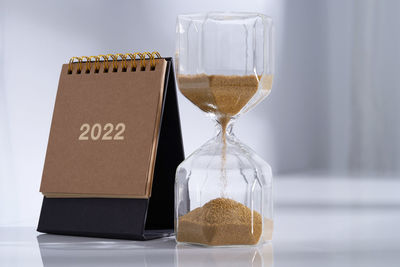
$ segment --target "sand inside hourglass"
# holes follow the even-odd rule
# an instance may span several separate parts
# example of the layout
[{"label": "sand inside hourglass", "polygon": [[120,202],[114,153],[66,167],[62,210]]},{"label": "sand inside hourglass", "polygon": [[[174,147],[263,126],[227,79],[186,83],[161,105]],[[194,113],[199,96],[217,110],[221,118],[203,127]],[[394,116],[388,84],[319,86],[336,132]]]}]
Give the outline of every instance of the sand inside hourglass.
[{"label": "sand inside hourglass", "polygon": [[264,240],[272,240],[273,221],[268,219],[263,220],[260,214],[256,211],[252,212],[248,207],[234,200],[225,198],[218,198],[207,202],[204,206],[195,209],[183,216],[179,217],[179,229],[177,233],[177,240],[180,242],[186,242],[209,245],[216,246],[243,245],[254,245],[258,243],[262,235]]},{"label": "sand inside hourglass", "polygon": [[[236,115],[251,101],[250,105],[255,104],[266,96],[270,92],[272,85],[272,75],[254,76],[256,75],[238,76],[212,75],[200,74],[198,75],[178,75],[178,79],[179,87],[183,95],[202,110],[208,113],[214,114],[221,125],[222,137],[221,166],[222,198],[217,202],[211,201],[209,205],[213,209],[226,203],[230,203],[225,207],[230,208],[233,213],[241,211],[250,214],[251,210],[238,202],[224,198],[227,184],[225,167],[226,161],[226,129],[231,119]],[[215,228],[221,233],[229,239],[225,240],[219,236],[214,228],[210,228],[215,234],[205,239],[206,232],[210,225],[207,221],[209,212],[205,211],[207,204],[197,210],[193,210],[179,219],[180,223],[178,234],[178,240],[182,242],[187,242],[200,243],[212,245],[247,244],[254,244],[258,242],[260,235],[254,235],[254,233],[261,233],[262,223],[257,223],[252,226],[254,231],[241,231],[241,237],[235,238],[235,232],[240,231],[241,227],[249,227],[246,221],[236,224],[231,225],[218,223],[223,228]],[[272,232],[272,221],[265,219],[264,226],[271,229],[264,229],[264,232]],[[196,222],[192,224],[191,221],[196,216]],[[231,208],[236,206],[241,208],[232,209]],[[198,214],[205,214],[198,218]]]},{"label": "sand inside hourglass", "polygon": [[263,75],[259,76],[251,75],[242,76],[234,75],[230,76],[226,75],[213,75],[200,74],[196,75],[178,75],[178,79],[179,87],[183,95],[202,110],[208,113],[214,113],[219,119],[222,126],[227,125],[231,117],[232,117],[239,113],[256,93],[260,89],[260,96],[268,94],[272,86],[272,75]]}]

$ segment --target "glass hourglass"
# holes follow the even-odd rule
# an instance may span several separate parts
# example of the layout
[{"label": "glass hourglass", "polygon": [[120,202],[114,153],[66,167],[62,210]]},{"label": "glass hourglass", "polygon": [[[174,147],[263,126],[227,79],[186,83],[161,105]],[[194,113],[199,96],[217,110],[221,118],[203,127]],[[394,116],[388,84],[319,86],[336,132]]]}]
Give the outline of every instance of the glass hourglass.
[{"label": "glass hourglass", "polygon": [[256,105],[271,92],[273,73],[272,20],[265,15],[252,13],[208,13],[203,14],[179,15],[177,21],[176,57],[175,61],[178,85],[181,92],[186,98],[216,121],[217,135],[207,142],[188,157],[177,167],[175,187],[175,232],[177,242],[214,246],[231,246],[256,245],[272,239],[273,223],[272,174],[270,166],[258,156],[254,151],[237,139],[232,131],[234,122],[239,116]]}]

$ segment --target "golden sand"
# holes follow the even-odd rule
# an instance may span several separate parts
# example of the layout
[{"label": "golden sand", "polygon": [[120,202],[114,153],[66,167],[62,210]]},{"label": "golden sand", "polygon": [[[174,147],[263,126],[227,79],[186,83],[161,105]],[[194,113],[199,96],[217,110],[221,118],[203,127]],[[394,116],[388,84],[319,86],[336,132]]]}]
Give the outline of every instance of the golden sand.
[{"label": "golden sand", "polygon": [[[262,219],[260,214],[255,211],[252,212],[248,207],[234,200],[225,198],[218,198],[208,202],[202,207],[196,209],[180,217],[178,221],[177,241],[181,242],[185,242],[202,244],[215,246],[238,245],[254,245],[258,243],[260,239],[262,231]],[[272,233],[273,221],[264,218],[264,228],[270,228],[265,232]],[[264,235],[265,238],[270,238]]]}]

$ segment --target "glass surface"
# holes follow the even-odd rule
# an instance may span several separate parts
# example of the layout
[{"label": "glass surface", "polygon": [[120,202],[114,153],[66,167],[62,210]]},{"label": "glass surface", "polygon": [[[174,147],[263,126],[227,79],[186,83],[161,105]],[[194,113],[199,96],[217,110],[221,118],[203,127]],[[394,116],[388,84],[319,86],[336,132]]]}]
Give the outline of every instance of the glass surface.
[{"label": "glass surface", "polygon": [[269,94],[272,86],[273,73],[272,20],[265,15],[250,13],[209,13],[178,16],[175,64],[179,89],[186,98],[216,121],[217,135],[189,156],[177,169],[175,191],[175,233],[178,242],[215,246],[255,245],[272,239],[273,224],[272,213],[272,174],[270,166],[252,150],[237,139],[232,130],[234,122],[240,115],[256,105]]}]

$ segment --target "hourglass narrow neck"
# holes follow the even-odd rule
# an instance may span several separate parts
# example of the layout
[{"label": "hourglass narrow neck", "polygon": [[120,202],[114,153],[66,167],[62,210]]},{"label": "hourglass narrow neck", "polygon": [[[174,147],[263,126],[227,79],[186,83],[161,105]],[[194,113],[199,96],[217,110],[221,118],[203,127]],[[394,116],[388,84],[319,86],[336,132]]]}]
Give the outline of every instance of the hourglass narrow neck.
[{"label": "hourglass narrow neck", "polygon": [[221,117],[216,119],[216,122],[217,136],[225,137],[226,136],[233,136],[233,127],[235,120],[233,117]]}]

